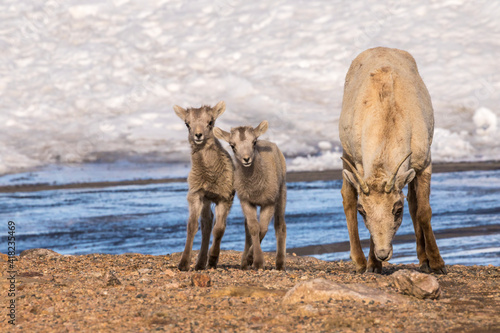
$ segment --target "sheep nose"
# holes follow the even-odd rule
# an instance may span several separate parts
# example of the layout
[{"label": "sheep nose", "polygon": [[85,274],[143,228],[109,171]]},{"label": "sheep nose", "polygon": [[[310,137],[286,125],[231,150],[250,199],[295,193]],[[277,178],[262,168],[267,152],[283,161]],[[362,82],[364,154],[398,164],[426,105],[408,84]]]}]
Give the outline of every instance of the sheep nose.
[{"label": "sheep nose", "polygon": [[250,157],[246,157],[248,158],[243,158],[244,162],[248,163],[250,161]]},{"label": "sheep nose", "polygon": [[196,133],[195,136],[197,139],[201,139],[202,135],[202,133]]},{"label": "sheep nose", "polygon": [[391,249],[389,248],[387,249],[382,249],[375,252],[376,256],[380,261],[384,261],[389,259],[392,253]]}]

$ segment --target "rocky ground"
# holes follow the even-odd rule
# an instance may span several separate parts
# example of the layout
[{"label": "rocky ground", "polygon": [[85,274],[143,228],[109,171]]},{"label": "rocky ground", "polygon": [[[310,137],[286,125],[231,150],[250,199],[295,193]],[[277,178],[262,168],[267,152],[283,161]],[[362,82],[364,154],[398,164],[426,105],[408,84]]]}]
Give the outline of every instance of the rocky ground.
[{"label": "rocky ground", "polygon": [[[266,269],[260,271],[239,269],[240,252],[222,251],[218,269],[200,272],[179,272],[176,267],[181,255],[152,256],[139,254],[64,256],[45,250],[39,251],[29,250],[18,257],[14,267],[16,279],[16,326],[8,325],[7,306],[11,299],[8,295],[9,279],[7,256],[1,255],[1,303],[0,332],[41,332],[143,332],[156,331],[179,332],[242,332],[253,331],[276,332],[465,332],[500,332],[500,268],[495,266],[447,266],[448,275],[436,276],[441,290],[440,298],[433,300],[404,295],[397,289],[392,274],[403,269],[418,271],[417,265],[397,265],[385,264],[383,274],[355,274],[352,262],[325,262],[309,257],[287,256],[287,272],[273,270],[274,254],[266,254]],[[361,297],[330,297],[300,296],[294,300],[285,294],[297,284],[318,278],[350,288],[358,286],[390,300],[385,302],[367,295]]]}]

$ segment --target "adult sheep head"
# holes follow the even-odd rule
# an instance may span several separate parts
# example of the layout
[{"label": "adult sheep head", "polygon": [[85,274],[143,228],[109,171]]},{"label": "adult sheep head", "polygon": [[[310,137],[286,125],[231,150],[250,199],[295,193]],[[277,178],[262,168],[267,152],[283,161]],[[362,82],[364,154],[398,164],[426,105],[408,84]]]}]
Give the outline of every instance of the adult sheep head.
[{"label": "adult sheep head", "polygon": [[343,176],[350,184],[356,188],[358,194],[357,209],[364,221],[366,226],[370,233],[374,247],[374,254],[379,261],[388,261],[392,256],[392,242],[396,232],[400,226],[402,222],[404,202],[404,196],[402,190],[406,184],[412,181],[415,176],[415,171],[410,169],[398,175],[401,165],[410,157],[410,152],[397,166],[390,176],[378,177],[365,181],[353,165],[346,159],[342,157],[345,163],[350,167],[351,171],[343,169]]}]

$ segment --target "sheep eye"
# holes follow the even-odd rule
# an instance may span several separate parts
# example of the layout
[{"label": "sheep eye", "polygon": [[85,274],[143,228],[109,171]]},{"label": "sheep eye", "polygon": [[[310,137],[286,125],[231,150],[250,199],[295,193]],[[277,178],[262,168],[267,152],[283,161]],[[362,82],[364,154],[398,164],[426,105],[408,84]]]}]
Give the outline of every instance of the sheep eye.
[{"label": "sheep eye", "polygon": [[209,127],[212,127],[213,125],[213,120],[211,120],[208,124]]},{"label": "sheep eye", "polygon": [[235,145],[234,144],[230,144],[230,148],[231,147],[234,152],[235,150]]},{"label": "sheep eye", "polygon": [[254,142],[253,140],[253,146],[255,147],[257,143],[256,139]]},{"label": "sheep eye", "polygon": [[404,209],[400,208],[396,211],[395,216],[395,218],[398,219],[399,219],[399,218],[402,214],[403,210]]},{"label": "sheep eye", "polygon": [[190,125],[186,122],[185,124],[188,129],[190,129]]}]

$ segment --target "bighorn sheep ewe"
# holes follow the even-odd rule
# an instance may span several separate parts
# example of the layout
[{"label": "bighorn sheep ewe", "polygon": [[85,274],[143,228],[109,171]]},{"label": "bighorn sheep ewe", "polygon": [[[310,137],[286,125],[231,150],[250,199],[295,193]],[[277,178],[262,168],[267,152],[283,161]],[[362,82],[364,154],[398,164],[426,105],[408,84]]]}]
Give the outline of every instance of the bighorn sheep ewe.
[{"label": "bighorn sheep ewe", "polygon": [[[214,134],[217,138],[227,141],[233,150],[236,159],[235,168],[235,187],[245,218],[245,246],[240,267],[244,269],[253,264],[256,269],[262,268],[264,263],[263,253],[260,244],[267,232],[270,221],[274,214],[274,223],[277,242],[276,269],[285,270],[286,240],[285,208],[286,204],[286,164],[284,156],[274,143],[256,139],[268,130],[268,122],[264,121],[255,128],[244,126],[232,128],[230,133],[217,128],[214,129]],[[261,206],[260,217],[260,226],[257,216],[257,206]]]},{"label": "bighorn sheep ewe", "polygon": [[195,269],[202,270],[206,267],[208,250],[213,221],[213,214],[211,208],[211,202],[215,203],[216,222],[213,231],[213,241],[208,260],[209,268],[215,268],[219,257],[221,240],[225,231],[227,217],[233,202],[235,192],[233,187],[234,175],[234,167],[230,156],[213,135],[213,128],[216,120],[225,110],[225,104],[222,100],[215,107],[203,106],[199,108],[192,108],[184,109],[178,105],[174,106],[174,110],[178,117],[184,121],[189,131],[189,140],[191,147],[191,156],[192,166],[188,178],[189,191],[187,197],[189,205],[189,216],[187,228],[187,237],[184,251],[178,267],[181,271],[189,271],[193,240],[198,228],[198,220],[201,216],[202,243]]},{"label": "bighorn sheep ewe", "polygon": [[[409,53],[400,50],[379,47],[362,52],[352,63],[346,76],[342,109],[339,124],[340,139],[343,147],[343,185],[341,190],[349,234],[351,257],[360,273],[366,271],[381,273],[383,261],[389,260],[392,256],[392,240],[402,221],[404,197],[402,190],[409,183],[408,196],[409,208],[415,231],[418,257],[421,271],[446,274],[445,264],[440,254],[431,225],[431,208],[429,203],[431,172],[431,146],[433,135],[434,121],[433,110],[429,94],[418,72],[415,60]],[[358,210],[371,234],[368,267],[359,241],[357,212]]]}]

